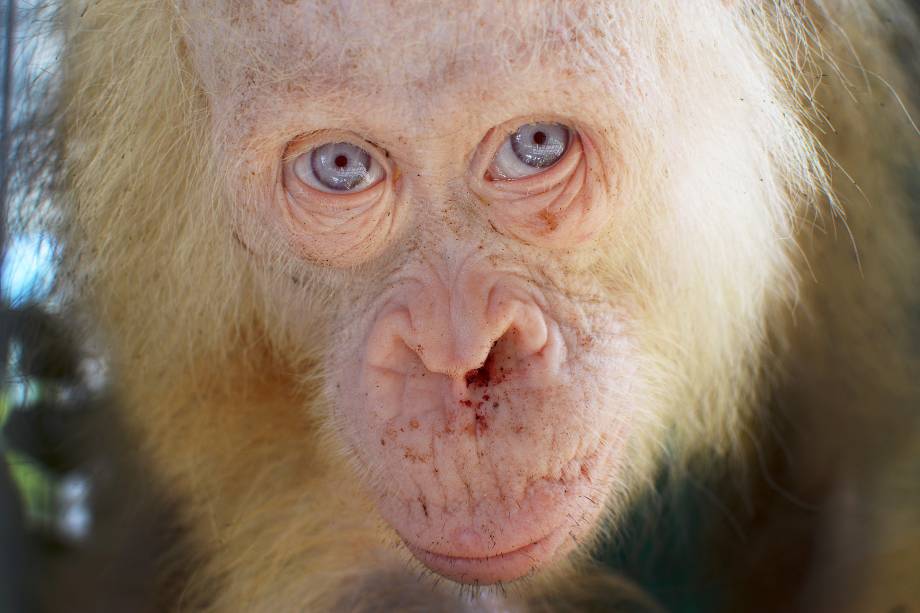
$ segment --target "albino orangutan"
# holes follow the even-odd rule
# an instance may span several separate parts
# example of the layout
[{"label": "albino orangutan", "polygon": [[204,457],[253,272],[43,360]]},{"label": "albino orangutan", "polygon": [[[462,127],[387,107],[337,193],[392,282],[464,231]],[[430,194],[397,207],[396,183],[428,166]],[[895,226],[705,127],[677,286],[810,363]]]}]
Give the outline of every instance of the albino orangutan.
[{"label": "albino orangutan", "polygon": [[111,367],[116,394],[152,483],[178,511],[185,561],[164,563],[163,606],[205,611],[562,611],[566,610],[905,611],[920,604],[920,369],[917,328],[920,282],[916,197],[919,135],[911,116],[918,64],[916,14],[899,0],[609,0],[480,2],[296,0],[76,0],[64,3],[59,110],[62,157],[56,215],[74,300]]}]

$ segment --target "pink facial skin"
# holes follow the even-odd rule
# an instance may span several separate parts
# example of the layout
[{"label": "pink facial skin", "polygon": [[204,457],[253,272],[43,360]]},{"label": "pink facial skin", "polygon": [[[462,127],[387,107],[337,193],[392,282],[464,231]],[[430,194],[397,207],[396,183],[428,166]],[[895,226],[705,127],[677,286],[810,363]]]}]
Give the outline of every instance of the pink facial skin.
[{"label": "pink facial skin", "polygon": [[[542,14],[484,3],[482,18],[468,23],[449,3],[413,6],[385,3],[278,3],[261,1],[226,4],[226,15],[216,17],[212,2],[187,0],[188,43],[210,101],[217,153],[233,180],[228,187],[235,233],[292,323],[291,337],[311,338],[316,332],[296,326],[308,300],[306,283],[290,288],[290,276],[330,286],[327,322],[334,333],[328,350],[326,388],[334,424],[380,512],[417,560],[436,573],[465,584],[509,582],[551,567],[591,534],[623,469],[632,413],[643,408],[626,299],[614,299],[592,267],[602,251],[600,239],[624,204],[618,193],[621,171],[612,127],[619,122],[612,95],[627,90],[624,66],[605,64],[604,81],[565,28],[546,30]],[[341,142],[360,147],[385,171],[382,179],[357,193],[333,194],[312,189],[294,172],[297,158],[324,144]],[[488,171],[499,145],[520,125],[548,121],[568,127],[571,137],[564,155],[553,165],[524,179],[495,179]],[[426,24],[446,23],[464,32],[434,36]],[[604,56],[627,62],[625,54],[604,52]],[[430,37],[424,44],[405,45],[418,36]],[[540,42],[532,47],[515,43],[520,39]]]},{"label": "pink facial skin", "polygon": [[526,575],[568,552],[595,526],[616,468],[624,435],[622,413],[634,375],[629,369],[629,345],[616,318],[586,317],[560,296],[550,296],[514,271],[497,270],[493,260],[458,244],[441,262],[412,266],[378,301],[356,352],[341,357],[344,364],[356,365],[333,385],[349,442],[372,475],[380,510],[417,558],[434,571],[460,582],[481,584],[510,581]]}]

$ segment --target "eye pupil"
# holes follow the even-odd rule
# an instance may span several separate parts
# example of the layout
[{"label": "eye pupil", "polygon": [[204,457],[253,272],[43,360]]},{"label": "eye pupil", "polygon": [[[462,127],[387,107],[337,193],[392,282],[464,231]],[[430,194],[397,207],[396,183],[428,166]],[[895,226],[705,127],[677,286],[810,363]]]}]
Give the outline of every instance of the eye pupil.
[{"label": "eye pupil", "polygon": [[334,161],[335,166],[339,168],[345,168],[348,164],[348,160],[347,156],[343,155],[338,155]]},{"label": "eye pupil", "polygon": [[538,145],[543,145],[546,140],[546,134],[541,131],[536,131],[533,136],[533,142]]}]

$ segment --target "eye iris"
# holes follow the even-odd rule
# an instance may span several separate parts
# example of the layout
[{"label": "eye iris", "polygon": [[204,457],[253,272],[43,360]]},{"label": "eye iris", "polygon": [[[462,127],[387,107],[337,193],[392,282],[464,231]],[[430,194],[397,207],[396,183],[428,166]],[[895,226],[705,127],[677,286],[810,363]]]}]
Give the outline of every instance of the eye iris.
[{"label": "eye iris", "polygon": [[349,143],[341,142],[328,144],[315,148],[311,155],[311,169],[316,179],[324,186],[336,191],[349,191],[358,186],[368,178],[371,161],[370,155],[362,149]]},{"label": "eye iris", "polygon": [[513,151],[519,160],[529,166],[536,168],[546,168],[553,165],[560,159],[567,149],[569,137],[569,132],[567,128],[558,124],[540,123],[542,124],[528,124],[520,127],[510,138]]}]

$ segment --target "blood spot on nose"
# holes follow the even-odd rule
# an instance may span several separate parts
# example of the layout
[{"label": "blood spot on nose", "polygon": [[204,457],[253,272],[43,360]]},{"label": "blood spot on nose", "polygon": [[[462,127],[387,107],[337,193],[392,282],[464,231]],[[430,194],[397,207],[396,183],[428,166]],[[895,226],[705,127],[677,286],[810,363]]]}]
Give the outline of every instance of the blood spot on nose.
[{"label": "blood spot on nose", "polygon": [[487,387],[490,383],[490,375],[489,370],[484,364],[482,367],[469,371],[465,376],[467,386],[473,388],[480,388]]},{"label": "blood spot on nose", "polygon": [[492,382],[492,375],[494,359],[494,348],[492,349],[483,365],[477,369],[471,370],[465,374],[465,379],[466,383],[469,388],[487,388]]}]

